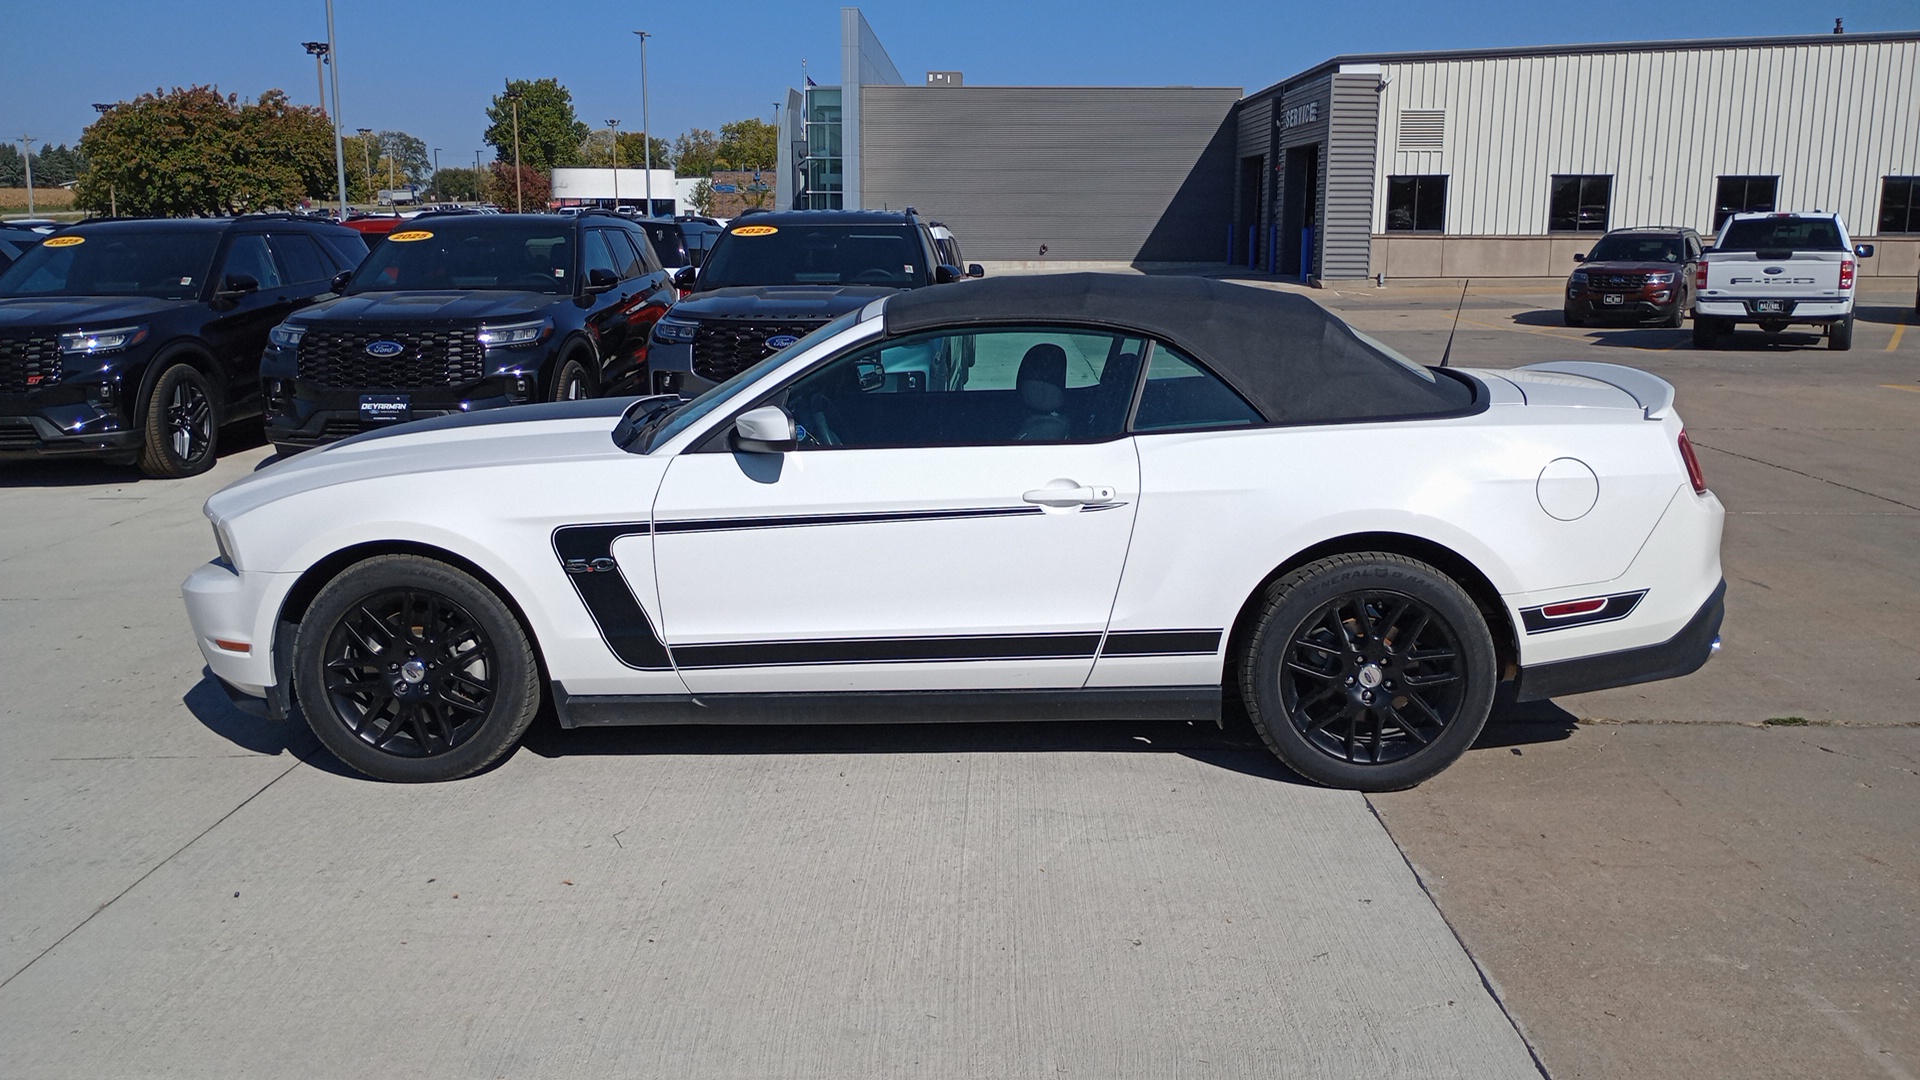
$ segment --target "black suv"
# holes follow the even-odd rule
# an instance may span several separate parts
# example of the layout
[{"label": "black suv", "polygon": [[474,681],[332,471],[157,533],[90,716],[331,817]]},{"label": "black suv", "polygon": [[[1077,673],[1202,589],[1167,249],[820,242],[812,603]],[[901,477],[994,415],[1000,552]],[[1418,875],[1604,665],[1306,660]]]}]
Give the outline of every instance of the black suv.
[{"label": "black suv", "polygon": [[1692,229],[1677,227],[1646,227],[1608,231],[1587,254],[1575,254],[1574,260],[1584,265],[1569,276],[1563,308],[1564,324],[1577,327],[1598,319],[1626,319],[1638,322],[1657,321],[1658,326],[1679,327],[1694,304],[1694,272],[1704,246],[1701,237]]},{"label": "black suv", "polygon": [[649,330],[677,298],[670,279],[644,231],[621,216],[603,210],[573,215],[423,214],[386,236],[351,277],[335,283],[340,295],[302,311],[274,329],[262,363],[268,437],[283,454],[397,422],[529,402],[637,391],[644,386]]},{"label": "black suv", "polygon": [[[683,268],[700,266],[722,228],[716,221],[688,216],[671,219],[634,219],[635,223],[647,233],[668,273],[676,273]],[[679,295],[687,295],[683,289]]]},{"label": "black suv", "polygon": [[328,290],[330,278],[358,264],[367,246],[354,231],[288,215],[259,215],[228,219],[168,220],[105,220],[73,226],[46,238],[0,273],[0,458],[82,453],[134,460],[152,477],[184,477],[212,467],[222,424],[259,411],[259,362],[271,328]]},{"label": "black suv", "polygon": [[734,219],[718,238],[703,264],[676,272],[676,284],[694,291],[654,327],[649,363],[653,392],[692,394],[728,378],[838,316],[892,292],[960,280],[967,272],[942,262],[926,225],[911,208],[903,212],[810,210],[754,213]]}]

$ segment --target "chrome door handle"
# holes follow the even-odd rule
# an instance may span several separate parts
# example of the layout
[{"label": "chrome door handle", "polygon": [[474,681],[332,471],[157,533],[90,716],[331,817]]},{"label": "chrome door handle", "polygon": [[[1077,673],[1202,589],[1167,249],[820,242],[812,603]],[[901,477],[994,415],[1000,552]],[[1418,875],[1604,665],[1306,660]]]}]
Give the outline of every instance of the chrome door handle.
[{"label": "chrome door handle", "polygon": [[1086,505],[1109,501],[1115,497],[1115,489],[1105,486],[1076,486],[1072,487],[1053,487],[1037,489],[1026,492],[1023,496],[1024,502],[1046,506],[1065,506]]}]

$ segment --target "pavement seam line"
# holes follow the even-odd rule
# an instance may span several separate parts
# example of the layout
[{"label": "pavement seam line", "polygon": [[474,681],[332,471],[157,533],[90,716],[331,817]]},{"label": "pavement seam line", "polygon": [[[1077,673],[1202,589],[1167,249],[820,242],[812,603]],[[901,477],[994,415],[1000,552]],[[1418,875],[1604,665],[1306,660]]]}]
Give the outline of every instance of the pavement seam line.
[{"label": "pavement seam line", "polygon": [[1692,446],[1703,447],[1720,453],[1785,471],[1908,509],[1920,511],[1920,506],[1908,503],[1810,473],[1718,447],[1692,439]]},{"label": "pavement seam line", "polygon": [[0,982],[0,990],[4,988],[125,896],[155,873],[253,801],[306,761],[296,753],[294,762],[253,793],[225,813],[173,852],[150,868],[112,898],[100,905],[76,925]]},{"label": "pavement seam line", "polygon": [[1483,988],[1499,1009],[1526,1050],[1534,1066],[1543,1080],[1553,1080],[1537,1049],[1496,988],[1485,968],[1467,945],[1433,894],[1423,876],[1409,858],[1369,797],[1362,795],[1362,801],[1391,844],[1460,949],[1472,965]]}]

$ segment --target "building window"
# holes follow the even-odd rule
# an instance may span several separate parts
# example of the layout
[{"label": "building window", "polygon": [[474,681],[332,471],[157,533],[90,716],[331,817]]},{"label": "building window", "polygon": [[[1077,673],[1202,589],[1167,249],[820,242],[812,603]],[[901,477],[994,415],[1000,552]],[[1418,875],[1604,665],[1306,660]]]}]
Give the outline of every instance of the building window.
[{"label": "building window", "polygon": [[1417,176],[1388,176],[1386,230],[1390,232],[1408,231],[1425,232],[1444,232],[1447,175],[1421,175]]},{"label": "building window", "polygon": [[842,90],[837,87],[810,87],[806,92],[805,131],[805,152],[800,164],[800,188],[794,204],[796,209],[842,209],[844,193],[842,166]]},{"label": "building window", "polygon": [[1548,230],[1552,232],[1608,232],[1611,175],[1555,175],[1551,177]]},{"label": "building window", "polygon": [[1883,178],[1883,189],[1878,230],[1879,234],[1898,233],[1920,233],[1920,176],[1888,176]]},{"label": "building window", "polygon": [[1775,209],[1778,176],[1719,176],[1717,180],[1713,229],[1717,235],[1726,218],[1734,213],[1753,212],[1769,212]]}]

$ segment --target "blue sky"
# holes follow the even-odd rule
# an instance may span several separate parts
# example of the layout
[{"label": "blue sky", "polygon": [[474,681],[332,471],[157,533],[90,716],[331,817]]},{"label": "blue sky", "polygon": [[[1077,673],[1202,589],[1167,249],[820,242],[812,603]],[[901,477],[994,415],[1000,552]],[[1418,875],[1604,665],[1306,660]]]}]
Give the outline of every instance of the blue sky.
[{"label": "blue sky", "polygon": [[[1856,32],[1920,29],[1916,0],[1846,1],[1818,7],[1788,0],[1752,0],[1736,5],[1531,2],[1448,3],[1395,0],[1339,4],[1004,0],[874,0],[859,5],[909,81],[930,69],[961,69],[971,85],[1209,85],[1258,89],[1339,53],[1667,38],[1825,33],[1838,15]],[[639,50],[630,29],[649,29],[650,109],[654,132],[664,137],[753,115],[771,119],[772,104],[799,81],[802,59],[822,84],[838,81],[839,3],[766,0],[674,5],[588,0],[557,2],[335,0],[343,114],[348,126],[407,130],[440,148],[442,165],[471,164],[484,126],[483,107],[505,78],[555,77],[571,89],[580,118],[597,127],[616,117],[624,130],[638,130],[641,116]],[[83,8],[37,0],[0,0],[0,29],[9,45],[0,72],[0,134],[72,142],[95,116],[90,103],[123,99],[163,86],[211,83],[247,98],[280,87],[301,104],[316,101],[314,64],[299,43],[325,37],[324,0],[96,0]]]}]

